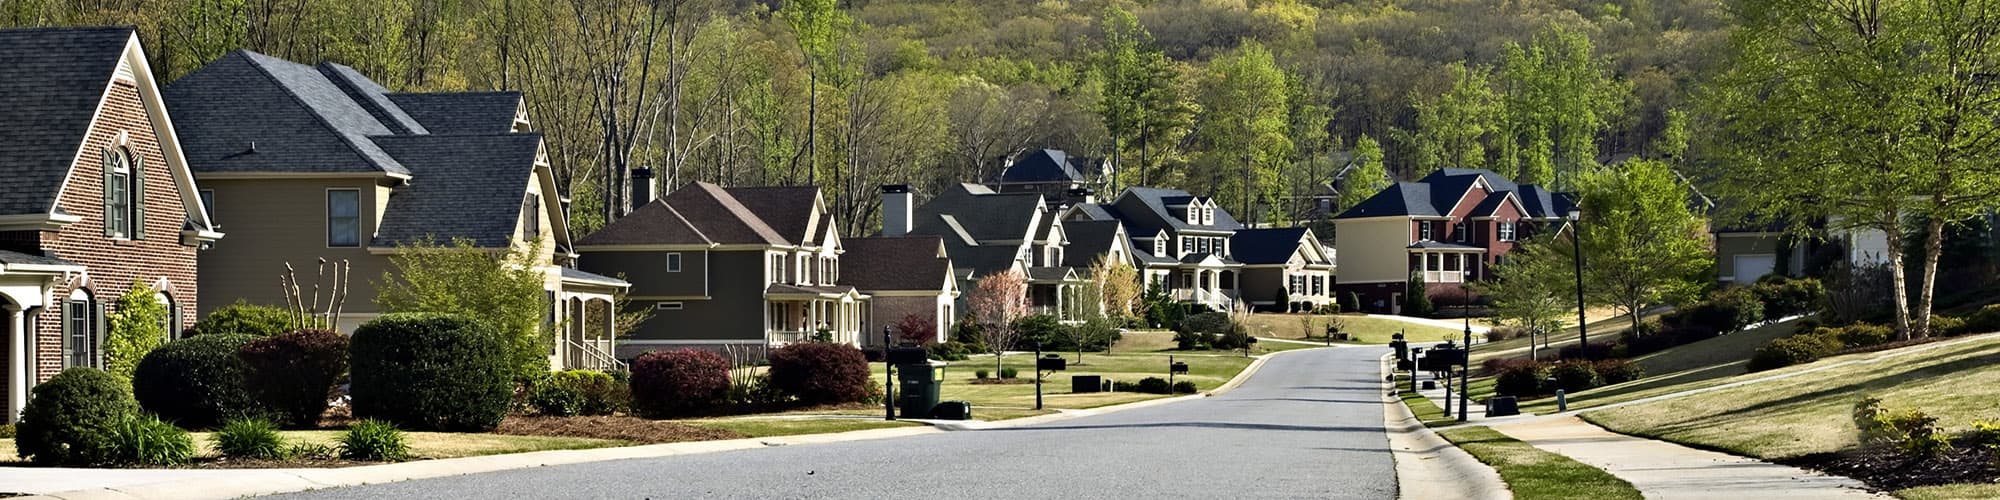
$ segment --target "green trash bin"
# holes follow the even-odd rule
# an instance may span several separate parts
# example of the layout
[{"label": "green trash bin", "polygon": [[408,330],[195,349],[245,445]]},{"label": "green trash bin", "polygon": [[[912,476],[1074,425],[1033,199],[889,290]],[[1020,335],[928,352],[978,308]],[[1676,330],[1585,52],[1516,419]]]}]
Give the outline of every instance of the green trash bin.
[{"label": "green trash bin", "polygon": [[907,364],[897,366],[899,384],[898,405],[901,410],[899,417],[917,419],[930,418],[933,410],[940,402],[940,389],[943,382],[943,367],[927,364]]}]

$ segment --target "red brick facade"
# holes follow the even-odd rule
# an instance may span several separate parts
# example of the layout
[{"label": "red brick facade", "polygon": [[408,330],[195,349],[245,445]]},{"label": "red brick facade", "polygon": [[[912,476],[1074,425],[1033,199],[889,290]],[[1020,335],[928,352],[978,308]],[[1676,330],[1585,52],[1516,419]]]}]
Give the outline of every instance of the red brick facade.
[{"label": "red brick facade", "polygon": [[[180,325],[190,325],[195,318],[197,290],[196,247],[181,244],[181,232],[187,217],[181,190],[164,155],[135,82],[123,79],[113,84],[57,201],[63,211],[82,219],[57,231],[40,233],[40,246],[71,262],[88,267],[85,275],[54,286],[51,305],[28,319],[37,333],[34,344],[37,381],[45,381],[63,368],[62,307],[74,289],[82,288],[100,303],[110,304],[137,282],[163,292],[181,308]],[[117,148],[121,131],[127,136],[125,147],[142,158],[144,239],[132,240],[105,237],[103,201],[103,150]]]}]

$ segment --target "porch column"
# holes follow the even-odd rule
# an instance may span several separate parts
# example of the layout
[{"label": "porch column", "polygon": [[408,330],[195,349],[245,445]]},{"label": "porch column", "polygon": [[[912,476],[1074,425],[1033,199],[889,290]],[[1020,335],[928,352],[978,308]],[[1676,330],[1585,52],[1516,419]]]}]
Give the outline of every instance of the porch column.
[{"label": "porch column", "polygon": [[24,408],[27,400],[30,375],[27,372],[27,350],[26,345],[28,336],[21,307],[9,304],[0,307],[0,312],[4,312],[4,323],[9,333],[7,340],[9,355],[8,369],[7,410],[4,421],[10,424],[17,423],[20,413]]},{"label": "porch column", "polygon": [[600,338],[609,344],[607,350],[604,354],[615,359],[616,355],[616,323],[618,311],[617,304],[614,300],[607,299],[603,301],[605,310],[604,327],[600,333]]}]

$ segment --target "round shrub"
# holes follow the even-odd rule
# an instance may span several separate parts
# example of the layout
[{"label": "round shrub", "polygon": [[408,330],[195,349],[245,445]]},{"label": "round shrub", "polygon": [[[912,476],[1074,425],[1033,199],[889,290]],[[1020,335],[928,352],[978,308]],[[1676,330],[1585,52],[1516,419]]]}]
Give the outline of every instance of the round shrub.
[{"label": "round shrub", "polygon": [[371,419],[364,419],[351,426],[342,436],[340,447],[340,457],[351,460],[384,461],[399,461],[409,458],[409,449],[403,432],[392,423]]},{"label": "round shrub", "polygon": [[1549,375],[1554,378],[1555,387],[1570,393],[1574,393],[1603,385],[1603,380],[1596,370],[1593,362],[1580,360],[1558,362],[1550,368]]},{"label": "round shrub", "polygon": [[1965,318],[1961,334],[1985,333],[2000,331],[2000,304],[1986,305]]},{"label": "round shrub", "polygon": [[210,437],[216,449],[224,456],[243,458],[272,459],[283,458],[287,449],[275,426],[268,420],[252,418],[229,420]]},{"label": "round shrub", "polygon": [[1147,377],[1140,380],[1135,387],[1137,392],[1156,394],[1170,394],[1173,388],[1166,379],[1155,377]]},{"label": "round shrub", "polygon": [[1752,372],[1762,371],[1815,361],[1822,357],[1838,351],[1843,343],[1829,335],[1814,333],[1776,339],[1757,349],[1747,364],[1747,369]]},{"label": "round shrub", "polygon": [[193,440],[187,431],[153,416],[143,416],[127,419],[115,426],[111,437],[115,444],[117,452],[115,462],[120,464],[155,467],[185,464],[193,458],[195,451]]},{"label": "round shrub", "polygon": [[1862,323],[1857,323],[1841,328],[1838,332],[1836,338],[1847,348],[1857,348],[1878,345],[1888,342],[1892,338],[1893,330],[1887,326]]},{"label": "round shrub", "polygon": [[251,369],[250,388],[259,401],[272,411],[281,424],[292,427],[315,427],[334,395],[341,378],[347,372],[349,339],[339,332],[327,330],[301,330],[249,342],[238,352]]},{"label": "round shrub", "polygon": [[70,368],[36,386],[16,426],[16,446],[18,455],[39,464],[79,466],[111,463],[117,459],[117,447],[113,435],[118,425],[133,418],[137,411],[137,406],[121,381],[107,372],[91,368]]},{"label": "round shrub", "polygon": [[[632,405],[639,413],[656,418],[680,414],[721,401],[728,394],[730,362],[717,353],[701,350],[684,349],[677,351],[660,351],[645,353],[631,364],[632,376],[631,384]],[[777,371],[774,363],[772,373],[775,378]],[[858,360],[861,352],[854,350]]]},{"label": "round shrub", "polygon": [[138,365],[133,383],[133,392],[141,407],[167,421],[190,428],[210,428],[230,419],[261,415],[265,410],[249,389],[250,367],[238,353],[243,346],[257,339],[253,336],[234,334],[210,334],[171,342],[148,354]]},{"label": "round shrub", "polygon": [[426,313],[387,314],[358,328],[350,342],[351,385],[349,389],[355,417],[381,419],[408,429],[461,432],[490,431],[504,418],[513,397],[512,368],[503,339],[484,323],[462,316]]},{"label": "round shrub", "polygon": [[1521,363],[1502,367],[1497,373],[1495,381],[1495,392],[1501,396],[1530,397],[1540,395],[1543,391],[1544,380],[1549,377],[1549,365],[1545,363]]},{"label": "round shrub", "polygon": [[622,385],[605,372],[590,370],[566,370],[548,375],[535,383],[529,394],[529,403],[544,415],[561,416],[590,415],[610,415],[625,405],[626,394]]},{"label": "round shrub", "polygon": [[1633,381],[1644,377],[1644,369],[1639,365],[1627,359],[1609,359],[1596,362],[1594,369],[1606,385],[1618,384]]},{"label": "round shrub", "polygon": [[218,334],[243,334],[264,337],[279,335],[294,330],[296,317],[291,313],[277,307],[254,305],[239,300],[237,303],[219,308],[198,320],[184,333],[188,336]]},{"label": "round shrub", "polygon": [[1935,315],[1931,317],[1930,330],[1934,336],[1943,336],[1948,337],[1966,334],[1966,328],[1967,321],[1956,317],[1940,315]]},{"label": "round shrub", "polygon": [[823,343],[798,343],[772,350],[769,356],[771,383],[781,391],[795,397],[805,404],[834,404],[863,401],[867,396],[870,379],[870,371],[860,350],[850,345]]},{"label": "round shrub", "polygon": [[1198,392],[1198,389],[1195,383],[1191,381],[1180,381],[1174,383],[1172,387],[1174,393],[1179,394],[1192,394]]}]

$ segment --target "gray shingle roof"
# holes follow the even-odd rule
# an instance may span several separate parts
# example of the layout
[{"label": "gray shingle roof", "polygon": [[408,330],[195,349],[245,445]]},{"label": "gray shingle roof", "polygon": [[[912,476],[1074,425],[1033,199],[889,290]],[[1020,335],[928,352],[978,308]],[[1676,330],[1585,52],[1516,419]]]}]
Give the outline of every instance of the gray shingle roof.
[{"label": "gray shingle roof", "polygon": [[934,236],[850,238],[844,241],[846,251],[840,258],[840,284],[853,286],[867,292],[890,290],[925,291],[940,291],[951,276],[949,272],[952,268],[949,258],[939,257],[943,240]]},{"label": "gray shingle roof", "polygon": [[1142,187],[1131,187],[1119,196],[1112,204],[1127,225],[1129,231],[1135,234],[1150,234],[1163,229],[1176,233],[1185,230],[1220,231],[1231,231],[1243,227],[1224,209],[1218,206],[1215,210],[1214,224],[1204,225],[1191,224],[1171,212],[1167,206],[1178,203],[1184,203],[1195,198],[1191,193],[1179,190]]},{"label": "gray shingle roof", "polygon": [[78,265],[51,254],[35,254],[18,252],[6,250],[0,250],[0,264],[17,265],[73,266]]},{"label": "gray shingle roof", "polygon": [[560,276],[563,280],[619,287],[627,287],[631,284],[621,279],[600,275],[566,267],[562,267],[560,272]]},{"label": "gray shingle roof", "polygon": [[[705,243],[724,244],[781,245],[797,244],[797,239],[786,238],[757,215],[757,211],[732,194],[733,190],[704,182],[698,182],[688,185],[609,224],[598,232],[584,237],[579,245],[646,244],[664,245]],[[802,235],[805,229],[801,222],[797,229]]]},{"label": "gray shingle roof", "polygon": [[807,229],[812,220],[812,209],[819,195],[819,188],[812,186],[779,186],[775,187],[737,187],[725,188],[726,192],[754,214],[788,243],[795,244],[815,240],[815,235],[809,234]]},{"label": "gray shingle roof", "polygon": [[1043,149],[1032,152],[1018,160],[1002,172],[999,182],[1008,183],[1035,183],[1082,182],[1085,177],[1072,166],[1072,159],[1064,151],[1051,149]]},{"label": "gray shingle roof", "polygon": [[[408,114],[389,98],[387,89],[347,66],[329,62],[325,62],[314,67],[338,87],[350,96],[378,121],[398,135],[421,134],[433,133]],[[508,130],[499,130],[488,133],[502,133]]]},{"label": "gray shingle roof", "polygon": [[386,96],[433,133],[459,134],[482,133],[503,133],[512,130],[522,99],[521,92],[505,91],[499,92],[407,93],[392,93]]},{"label": "gray shingle roof", "polygon": [[674,208],[661,200],[655,200],[602,229],[578,239],[576,245],[712,245],[714,241],[708,238],[685,217]]},{"label": "gray shingle roof", "polygon": [[98,28],[48,28],[0,30],[0,215],[50,213],[63,181],[75,159],[102,96],[134,31],[129,27]]},{"label": "gray shingle roof", "polygon": [[1103,255],[1116,245],[1125,243],[1117,241],[1118,231],[1121,223],[1117,221],[1065,221],[1064,227],[1070,242],[1064,249],[1064,265],[1081,268],[1087,268],[1093,265],[1098,256]]},{"label": "gray shingle roof", "polygon": [[519,224],[524,200],[542,139],[540,133],[467,136],[429,135],[372,137],[372,141],[413,169],[411,183],[393,191],[373,245],[386,246],[416,241],[431,236],[441,241],[456,238],[470,238],[480,247],[501,247],[510,243]]},{"label": "gray shingle roof", "polygon": [[182,138],[183,151],[194,172],[383,172],[408,175],[411,171],[367,138],[395,133],[319,69],[239,49],[169,85],[163,92]]},{"label": "gray shingle roof", "polygon": [[1030,236],[1029,227],[1034,210],[1045,205],[1041,195],[1032,193],[999,194],[979,185],[962,184],[947,189],[915,211],[916,223],[910,233],[951,237],[952,231],[938,215],[950,215],[974,238],[980,240],[1019,240]]},{"label": "gray shingle roof", "polygon": [[1292,228],[1250,229],[1240,230],[1233,234],[1230,241],[1232,258],[1247,264],[1281,264],[1289,261],[1292,255],[1296,253],[1310,231],[1304,227]]},{"label": "gray shingle roof", "polygon": [[[1440,216],[1449,212],[1476,181],[1482,179],[1496,193],[1512,190],[1527,212],[1526,216],[1532,218],[1555,218],[1564,216],[1572,204],[1568,195],[1552,192],[1535,185],[1520,185],[1492,171],[1480,169],[1446,168],[1435,171],[1416,182],[1398,182],[1337,216],[1343,218],[1394,216]],[[1490,197],[1488,203],[1499,203]]]}]

